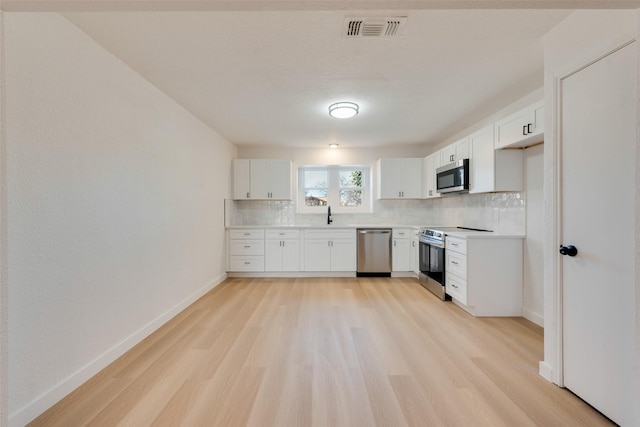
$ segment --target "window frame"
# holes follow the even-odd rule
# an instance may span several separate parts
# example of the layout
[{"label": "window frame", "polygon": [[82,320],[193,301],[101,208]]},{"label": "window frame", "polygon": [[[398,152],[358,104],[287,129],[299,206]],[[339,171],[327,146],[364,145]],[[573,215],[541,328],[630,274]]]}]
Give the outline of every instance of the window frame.
[{"label": "window frame", "polygon": [[[326,213],[328,206],[306,206],[305,201],[305,191],[304,172],[316,170],[319,171],[327,171],[327,205],[331,207],[332,213],[339,213],[343,214],[354,213],[372,213],[372,207],[371,166],[367,165],[309,165],[307,166],[298,166],[297,181],[297,213]],[[360,206],[340,206],[340,190],[345,189],[355,189],[355,187],[340,187],[340,171],[362,170],[362,202]]]}]

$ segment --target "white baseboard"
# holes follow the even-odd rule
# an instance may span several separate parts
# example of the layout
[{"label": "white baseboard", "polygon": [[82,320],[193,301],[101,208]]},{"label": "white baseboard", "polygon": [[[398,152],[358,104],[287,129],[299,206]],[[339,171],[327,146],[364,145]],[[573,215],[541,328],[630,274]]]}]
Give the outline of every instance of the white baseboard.
[{"label": "white baseboard", "polygon": [[227,278],[227,274],[222,274],[190,295],[186,298],[112,347],[80,369],[39,396],[31,402],[18,410],[14,413],[9,415],[9,427],[21,427],[27,424],[110,364],[182,311],[201,297],[221,283]]},{"label": "white baseboard", "polygon": [[544,321],[543,316],[528,309],[523,307],[522,310],[522,317],[538,325],[539,326],[544,327]]},{"label": "white baseboard", "polygon": [[544,361],[540,361],[539,364],[539,375],[543,377],[545,379],[550,382],[553,382],[553,370],[551,366],[549,365]]}]

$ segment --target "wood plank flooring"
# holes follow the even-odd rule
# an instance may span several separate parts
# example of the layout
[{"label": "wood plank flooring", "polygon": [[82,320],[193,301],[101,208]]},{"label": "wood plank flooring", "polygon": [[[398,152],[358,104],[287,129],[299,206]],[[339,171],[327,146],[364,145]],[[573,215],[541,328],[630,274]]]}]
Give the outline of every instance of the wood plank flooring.
[{"label": "wood plank flooring", "polygon": [[571,393],[545,381],[538,374],[538,363],[543,357],[542,329],[521,318],[474,318],[453,304],[441,302],[411,278],[343,278],[267,279],[230,278],[31,423],[30,426],[355,426],[602,426],[613,424]]}]

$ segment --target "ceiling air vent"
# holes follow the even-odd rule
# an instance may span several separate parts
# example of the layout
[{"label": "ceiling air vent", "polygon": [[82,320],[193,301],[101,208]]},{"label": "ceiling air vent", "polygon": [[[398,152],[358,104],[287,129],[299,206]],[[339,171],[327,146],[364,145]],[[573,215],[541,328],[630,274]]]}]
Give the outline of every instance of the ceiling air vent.
[{"label": "ceiling air vent", "polygon": [[345,33],[347,37],[387,37],[397,35],[402,24],[406,21],[406,17],[369,17],[365,18],[345,18]]}]

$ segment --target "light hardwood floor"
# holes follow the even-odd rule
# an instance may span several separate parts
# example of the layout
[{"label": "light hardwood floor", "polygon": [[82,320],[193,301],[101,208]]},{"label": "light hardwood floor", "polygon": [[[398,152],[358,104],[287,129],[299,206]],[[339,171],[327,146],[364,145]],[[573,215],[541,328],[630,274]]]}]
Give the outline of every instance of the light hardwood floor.
[{"label": "light hardwood floor", "polygon": [[360,278],[258,279],[235,278],[227,280],[34,421],[32,426],[350,426],[590,426],[613,425],[604,417],[569,392],[547,382],[538,376],[538,362],[543,358],[542,329],[521,318],[474,318],[450,302],[442,302],[418,285],[416,279]]}]

